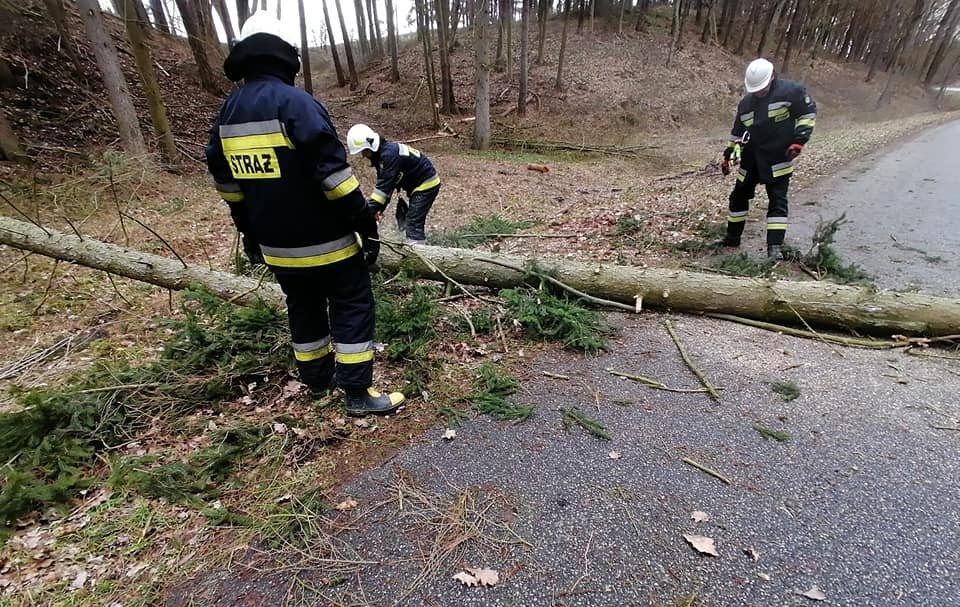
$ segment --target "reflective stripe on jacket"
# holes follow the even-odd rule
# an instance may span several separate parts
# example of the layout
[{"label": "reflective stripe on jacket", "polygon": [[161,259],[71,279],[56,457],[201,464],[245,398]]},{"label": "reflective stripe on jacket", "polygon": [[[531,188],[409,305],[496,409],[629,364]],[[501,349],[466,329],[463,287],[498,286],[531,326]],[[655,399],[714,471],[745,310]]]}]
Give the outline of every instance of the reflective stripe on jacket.
[{"label": "reflective stripe on jacket", "polygon": [[237,227],[260,245],[267,263],[276,267],[297,268],[328,264],[360,252],[354,232],[363,229],[368,216],[363,196],[326,109],[310,95],[271,75],[264,75],[248,81],[225,100],[211,129],[206,155],[209,168],[221,197],[229,203]]},{"label": "reflective stripe on jacket", "polygon": [[438,186],[440,182],[439,176],[429,158],[417,149],[407,145],[383,140],[378,151],[371,159],[377,171],[377,184],[370,198],[381,205],[386,205],[395,189],[402,189],[409,195],[418,191],[423,191]]},{"label": "reflective stripe on jacket", "polygon": [[794,81],[776,78],[768,94],[764,98],[749,93],[740,101],[731,132],[732,140],[740,140],[749,132],[748,141],[742,147],[741,167],[747,171],[757,171],[760,181],[767,182],[793,173],[793,163],[786,156],[787,149],[792,143],[807,144],[815,125],[817,108],[815,103],[802,85]]}]

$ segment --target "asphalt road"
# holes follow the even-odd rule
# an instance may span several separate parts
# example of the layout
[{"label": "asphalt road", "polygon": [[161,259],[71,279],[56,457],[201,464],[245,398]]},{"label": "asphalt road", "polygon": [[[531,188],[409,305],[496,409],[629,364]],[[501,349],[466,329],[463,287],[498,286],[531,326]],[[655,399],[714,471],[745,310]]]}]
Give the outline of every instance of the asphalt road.
[{"label": "asphalt road", "polygon": [[[960,365],[944,351],[913,352],[847,349],[715,320],[650,314],[610,316],[618,335],[603,356],[553,355],[530,361],[517,400],[536,407],[533,417],[520,425],[479,417],[459,425],[455,439],[445,440],[439,427],[342,490],[360,506],[332,516],[338,539],[317,546],[315,555],[332,558],[327,566],[295,556],[288,566],[268,574],[236,565],[231,572],[212,572],[181,585],[168,604],[218,605],[605,606],[785,607],[820,604],[802,593],[821,590],[827,604],[860,607],[960,607]],[[818,213],[828,219],[844,209],[850,221],[839,233],[837,246],[844,258],[861,264],[884,286],[956,294],[959,210],[955,202],[960,172],[950,167],[951,138],[960,142],[960,123],[923,133],[890,156],[871,158],[795,198],[791,239],[812,231]],[[691,357],[715,385],[724,387],[719,404],[703,393],[656,390],[609,373],[607,369],[653,378],[671,388],[696,389],[700,384],[681,359],[663,324],[669,318]],[[576,407],[603,426],[612,439],[602,441],[576,426],[565,429],[561,410]],[[466,567],[496,569],[501,579],[495,587],[467,587],[453,578]],[[698,553],[683,535],[713,538],[718,557]],[[793,382],[800,394],[788,402],[771,388],[774,381]],[[784,442],[764,437],[758,427],[783,432]],[[685,458],[721,474],[729,484],[685,462]],[[693,521],[694,511],[708,513],[708,521]]]},{"label": "asphalt road", "polygon": [[847,222],[841,226],[836,236],[835,247],[845,262],[853,262],[864,268],[878,286],[888,289],[920,291],[938,295],[960,295],[960,171],[957,148],[960,143],[960,122],[954,122],[923,132],[894,148],[880,151],[849,166],[833,177],[810,188],[798,190],[791,200],[791,222],[788,232],[789,242],[806,251],[815,227],[820,220],[833,220],[845,214]]}]

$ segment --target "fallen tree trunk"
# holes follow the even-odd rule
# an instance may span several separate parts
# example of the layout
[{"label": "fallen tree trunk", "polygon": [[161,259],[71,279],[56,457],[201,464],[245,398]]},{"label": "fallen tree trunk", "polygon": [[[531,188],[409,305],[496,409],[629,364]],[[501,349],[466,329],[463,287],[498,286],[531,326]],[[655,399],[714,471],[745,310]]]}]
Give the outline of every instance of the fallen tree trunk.
[{"label": "fallen tree trunk", "polygon": [[[692,313],[721,313],[785,324],[802,324],[884,335],[900,334],[933,337],[960,333],[960,299],[928,296],[916,293],[877,292],[871,289],[820,282],[801,282],[730,277],[679,270],[641,268],[557,259],[527,260],[521,257],[459,249],[424,246],[411,247],[384,243],[380,265],[393,272],[402,269],[419,277],[455,281],[462,284],[504,288],[538,282],[538,275],[550,276],[590,296],[641,307]],[[283,296],[275,284],[260,284],[252,279],[186,265],[171,259],[47,229],[0,216],[0,243],[173,289],[201,284],[222,298],[244,305],[260,299],[279,306]]]},{"label": "fallen tree trunk", "polygon": [[274,305],[282,305],[283,294],[275,283],[261,283],[253,279],[226,272],[212,270],[186,264],[181,261],[119,246],[90,238],[64,233],[29,223],[0,216],[0,243],[41,254],[59,260],[70,262],[174,290],[180,290],[196,285],[202,285],[220,298],[240,304],[249,305],[260,299]]}]

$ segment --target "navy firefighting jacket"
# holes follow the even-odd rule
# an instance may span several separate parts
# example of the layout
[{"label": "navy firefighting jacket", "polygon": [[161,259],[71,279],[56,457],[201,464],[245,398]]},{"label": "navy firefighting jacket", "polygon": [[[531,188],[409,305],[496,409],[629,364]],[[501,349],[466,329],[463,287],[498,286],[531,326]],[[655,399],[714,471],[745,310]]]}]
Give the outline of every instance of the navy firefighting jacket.
[{"label": "navy firefighting jacket", "polygon": [[231,214],[238,229],[259,244],[267,264],[275,268],[302,268],[326,265],[359,253],[361,249],[355,233],[375,232],[375,222],[366,209],[366,203],[327,110],[309,94],[287,83],[279,76],[266,73],[250,78],[224,102],[212,127],[206,153],[208,165],[218,191],[231,208]]},{"label": "navy firefighting jacket", "polygon": [[377,183],[370,199],[383,206],[386,206],[394,190],[399,188],[405,191],[409,197],[415,192],[428,190],[440,185],[440,179],[431,161],[418,150],[405,144],[392,142],[381,139],[379,150],[371,156],[371,162],[377,171]]},{"label": "navy firefighting jacket", "polygon": [[768,94],[763,98],[748,94],[740,101],[731,134],[733,138],[731,146],[749,133],[748,140],[742,147],[738,179],[743,180],[747,173],[756,171],[760,181],[766,183],[789,175],[794,171],[793,162],[786,157],[787,148],[792,144],[807,144],[815,125],[817,106],[801,84],[790,80],[775,78]]}]

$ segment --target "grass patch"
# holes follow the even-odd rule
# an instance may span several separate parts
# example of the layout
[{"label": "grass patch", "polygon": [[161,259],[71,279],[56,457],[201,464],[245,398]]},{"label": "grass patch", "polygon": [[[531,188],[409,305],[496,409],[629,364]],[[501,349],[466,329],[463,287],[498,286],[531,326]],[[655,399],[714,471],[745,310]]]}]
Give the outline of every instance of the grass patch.
[{"label": "grass patch", "polygon": [[773,439],[779,442],[784,442],[790,440],[791,436],[789,433],[772,429],[767,427],[756,425],[758,426],[754,426],[754,430],[758,432],[765,440]]},{"label": "grass patch", "polygon": [[771,389],[785,401],[791,401],[797,398],[802,393],[799,387],[794,381],[775,381],[770,383]]},{"label": "grass patch", "polygon": [[[173,334],[157,361],[136,367],[122,361],[102,363],[62,387],[34,389],[13,394],[21,408],[15,412],[0,415],[0,461],[7,462],[0,470],[0,530],[27,513],[63,504],[94,483],[94,471],[102,454],[129,440],[158,420],[176,420],[200,408],[240,394],[251,382],[290,368],[284,315],[265,306],[239,307],[220,301],[207,292],[186,292],[183,319],[166,323]],[[209,476],[230,459],[231,440],[218,443],[219,455],[207,453],[209,460],[201,469]],[[168,470],[165,479],[184,480],[196,470],[187,470],[179,478],[177,470]]]},{"label": "grass patch", "polygon": [[473,392],[468,398],[475,408],[480,412],[501,420],[525,421],[533,414],[533,406],[519,405],[508,398],[516,392],[518,387],[516,380],[509,376],[501,374],[494,365],[486,364],[479,368],[473,387]]},{"label": "grass patch", "polygon": [[527,221],[513,222],[495,214],[484,216],[476,217],[468,224],[459,228],[433,235],[430,239],[430,243],[434,245],[461,248],[474,248],[504,235],[512,235],[523,229],[533,226],[535,222]]},{"label": "grass patch", "polygon": [[586,307],[582,304],[565,296],[556,296],[548,291],[529,288],[503,289],[499,294],[504,301],[512,317],[520,323],[526,336],[561,343],[566,349],[583,351],[589,353],[597,353],[606,347],[609,328],[605,325],[599,312]]},{"label": "grass patch", "polygon": [[568,408],[560,408],[564,430],[569,430],[570,427],[576,425],[581,427],[585,430],[592,436],[599,439],[608,441],[612,439],[611,435],[603,425],[596,420],[586,415],[577,407]]}]

